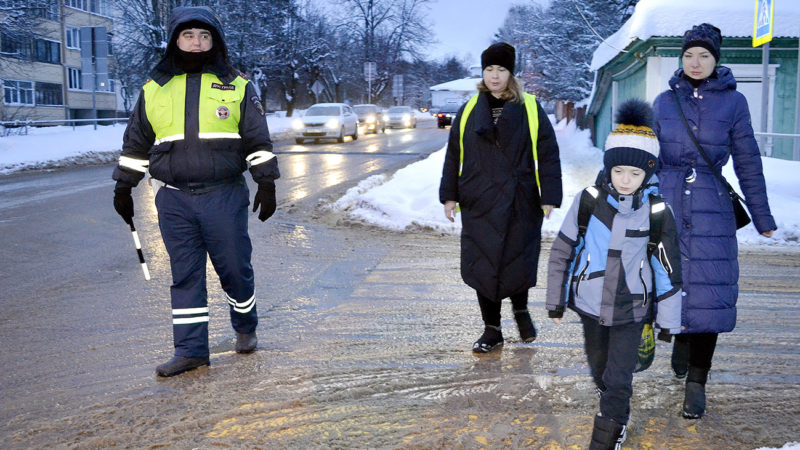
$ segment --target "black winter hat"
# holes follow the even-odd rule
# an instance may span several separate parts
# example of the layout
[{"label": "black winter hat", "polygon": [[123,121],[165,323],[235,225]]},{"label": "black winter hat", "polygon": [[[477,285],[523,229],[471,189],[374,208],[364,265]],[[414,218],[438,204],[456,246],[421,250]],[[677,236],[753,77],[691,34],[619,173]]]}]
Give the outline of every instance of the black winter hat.
[{"label": "black winter hat", "polygon": [[498,65],[507,69],[512,73],[514,72],[515,64],[515,48],[509,44],[504,42],[500,42],[491,45],[481,53],[481,64],[482,70],[491,65]]},{"label": "black winter hat", "polygon": [[717,64],[720,59],[720,49],[722,41],[722,37],[720,29],[708,23],[704,23],[693,27],[684,33],[684,39],[682,47],[682,53],[688,49],[694,47],[702,47],[708,50],[714,57]]},{"label": "black winter hat", "polygon": [[637,99],[632,99],[625,102],[620,106],[615,119],[619,125],[609,134],[606,140],[603,160],[605,172],[609,174],[612,167],[620,165],[638,167],[645,171],[645,182],[657,169],[660,150],[659,142],[652,128],[652,110],[647,102]]}]

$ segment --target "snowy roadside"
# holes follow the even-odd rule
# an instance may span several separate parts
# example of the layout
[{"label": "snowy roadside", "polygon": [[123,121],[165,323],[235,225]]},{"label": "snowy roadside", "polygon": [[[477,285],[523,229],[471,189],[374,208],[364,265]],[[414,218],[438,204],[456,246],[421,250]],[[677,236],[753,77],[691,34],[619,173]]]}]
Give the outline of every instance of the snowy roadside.
[{"label": "snowy roadside", "polygon": [[[391,175],[383,174],[370,177],[348,190],[343,197],[329,205],[329,209],[346,214],[352,219],[394,230],[412,231],[425,230],[455,234],[460,232],[460,218],[453,224],[445,219],[442,207],[438,200],[438,189],[445,152],[444,148],[421,161],[412,164]],[[737,232],[740,244],[766,246],[800,246],[800,193],[797,189],[796,173],[800,172],[800,162],[765,158],[763,160],[771,208],[779,228],[771,239],[760,236],[751,224]],[[556,235],[573,198],[585,187],[593,184],[597,172],[602,166],[602,153],[592,145],[589,131],[577,129],[573,123],[567,124],[563,121],[554,127],[560,147],[563,178],[564,200],[561,208],[554,210],[549,220],[544,220],[542,237],[551,238]],[[736,180],[731,162],[722,170],[728,180]]]}]

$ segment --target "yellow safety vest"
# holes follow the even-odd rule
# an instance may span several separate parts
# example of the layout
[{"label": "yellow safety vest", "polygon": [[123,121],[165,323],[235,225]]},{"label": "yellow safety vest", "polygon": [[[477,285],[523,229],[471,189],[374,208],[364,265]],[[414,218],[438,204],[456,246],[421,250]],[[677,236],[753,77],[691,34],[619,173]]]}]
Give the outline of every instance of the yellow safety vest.
[{"label": "yellow safety vest", "polygon": [[[541,198],[541,192],[538,167],[538,154],[537,150],[538,130],[538,110],[535,99],[535,95],[524,93],[524,104],[527,114],[528,123],[532,146],[533,161],[536,184],[539,195]],[[479,98],[479,94],[475,94],[466,104],[459,124],[459,129],[460,133],[459,137],[460,151],[459,176],[461,176],[464,158],[464,149],[463,138],[468,117],[474,108]]]},{"label": "yellow safety vest", "polygon": [[[198,103],[198,127],[200,139],[241,139],[239,133],[240,105],[244,97],[247,81],[238,76],[228,84],[224,84],[215,74],[203,73],[201,77],[200,97]],[[185,127],[186,74],[175,76],[162,86],[152,80],[144,85],[145,109],[148,120],[155,134],[154,146],[164,142],[183,140]]]}]

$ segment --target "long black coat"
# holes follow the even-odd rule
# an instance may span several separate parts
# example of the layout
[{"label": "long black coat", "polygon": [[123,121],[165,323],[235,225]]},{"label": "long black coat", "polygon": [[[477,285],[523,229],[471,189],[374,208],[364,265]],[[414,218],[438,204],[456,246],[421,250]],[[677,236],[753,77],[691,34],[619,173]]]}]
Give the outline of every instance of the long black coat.
[{"label": "long black coat", "polygon": [[558,146],[552,126],[546,114],[537,103],[539,122],[537,144],[541,197],[537,191],[530,135],[526,110],[523,103],[506,103],[497,124],[493,124],[487,96],[483,93],[467,120],[464,136],[464,158],[462,172],[459,177],[460,144],[459,131],[463,106],[452,123],[440,187],[440,202],[458,201],[462,215],[461,256],[461,272],[463,280],[482,295],[496,301],[527,290],[536,284],[537,268],[540,249],[543,214],[541,204],[560,206],[562,199],[561,171]]}]

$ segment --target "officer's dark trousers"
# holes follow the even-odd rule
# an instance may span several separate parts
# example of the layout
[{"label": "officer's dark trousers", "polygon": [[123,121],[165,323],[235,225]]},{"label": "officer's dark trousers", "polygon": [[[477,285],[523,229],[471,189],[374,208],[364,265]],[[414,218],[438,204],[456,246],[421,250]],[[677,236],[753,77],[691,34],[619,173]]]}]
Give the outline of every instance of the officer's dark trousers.
[{"label": "officer's dark trousers", "polygon": [[600,411],[604,417],[608,417],[620,424],[627,424],[630,413],[630,399],[632,395],[632,379],[638,356],[638,347],[640,343],[643,323],[635,323],[610,327],[601,325],[596,319],[580,314],[581,320],[583,325],[585,349],[592,376],[596,385],[602,392],[600,400]]},{"label": "officer's dark trousers", "polygon": [[206,275],[207,253],[210,257],[230,306],[230,315],[233,328],[240,333],[249,333],[255,330],[258,321],[255,302],[253,269],[250,263],[252,248],[248,232],[247,212],[249,192],[244,182],[224,186],[210,192],[197,195],[166,187],[159,189],[156,198],[160,230],[170,259],[173,280],[171,295],[175,355],[189,357],[204,357],[209,355],[208,334],[209,310],[207,300]]}]

